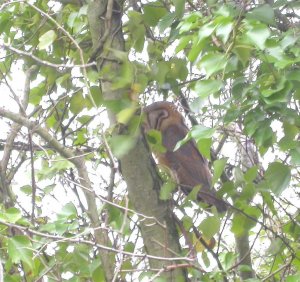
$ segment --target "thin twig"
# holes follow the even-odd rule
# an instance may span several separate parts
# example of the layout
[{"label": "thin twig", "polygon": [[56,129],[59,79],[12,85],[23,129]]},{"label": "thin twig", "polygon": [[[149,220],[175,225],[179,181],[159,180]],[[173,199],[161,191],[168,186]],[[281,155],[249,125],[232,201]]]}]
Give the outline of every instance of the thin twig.
[{"label": "thin twig", "polygon": [[97,63],[93,62],[82,64],[68,64],[70,63],[62,64],[58,64],[52,63],[48,61],[43,60],[39,58],[31,53],[20,50],[9,45],[5,43],[1,43],[0,46],[13,52],[19,55],[28,57],[34,60],[41,65],[43,65],[57,69],[58,72],[63,73],[65,72],[61,69],[77,68],[75,67],[81,68],[85,68],[93,66],[97,65],[95,64]]},{"label": "thin twig", "polygon": [[168,261],[184,261],[193,263],[195,259],[191,259],[187,257],[162,257],[151,255],[139,254],[120,250],[116,249],[100,244],[87,240],[79,238],[79,234],[73,237],[66,237],[55,235],[45,233],[34,230],[33,229],[22,226],[15,224],[6,222],[0,219],[0,224],[2,224],[9,227],[12,227],[24,232],[24,233],[28,233],[46,238],[51,239],[58,243],[59,242],[64,242],[81,243],[89,245],[93,247],[96,247],[100,249],[119,254],[133,257],[148,258],[157,260]]}]

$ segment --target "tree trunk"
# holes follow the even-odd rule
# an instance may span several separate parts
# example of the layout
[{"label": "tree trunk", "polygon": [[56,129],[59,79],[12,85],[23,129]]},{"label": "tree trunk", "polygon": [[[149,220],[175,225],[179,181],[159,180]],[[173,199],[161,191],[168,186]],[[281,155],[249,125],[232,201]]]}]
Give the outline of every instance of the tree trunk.
[{"label": "tree trunk", "polygon": [[[145,249],[148,255],[172,259],[168,260],[160,260],[149,256],[149,263],[151,268],[163,270],[165,266],[177,264],[173,257],[181,256],[181,252],[178,235],[175,223],[172,219],[172,213],[168,201],[161,201],[159,198],[160,180],[155,169],[150,153],[141,136],[135,147],[119,160],[121,167],[123,176],[127,184],[129,198],[135,209],[139,213],[152,218],[140,220],[140,228],[144,243]],[[114,1],[112,10],[111,4],[111,0],[106,1],[96,0],[90,2],[88,12],[89,23],[93,42],[93,51],[92,59],[96,59],[99,72],[103,67],[108,67],[110,75],[113,73],[117,73],[122,63],[110,50],[125,51],[121,20],[122,16],[122,7],[123,3]],[[102,93],[105,100],[122,100],[124,91],[112,90],[112,86],[111,79],[103,79],[101,82]],[[186,281],[186,274],[184,269],[174,267],[173,271],[163,273],[163,275],[169,281]],[[109,118],[112,127],[116,124],[116,118],[113,114],[109,112]]]},{"label": "tree trunk", "polygon": [[249,232],[245,230],[244,234],[239,236],[235,235],[235,239],[237,252],[238,254],[238,258],[241,263],[241,265],[245,265],[249,267],[249,271],[240,271],[240,276],[242,281],[247,280],[245,279],[255,278],[255,273],[252,267],[251,252],[249,240]]},{"label": "tree trunk", "polygon": [[[252,278],[256,278],[256,276],[252,266],[251,251],[249,239],[249,230],[244,230],[244,233],[241,235],[235,235],[236,247],[237,252],[239,260],[241,263],[241,265],[245,265],[249,267],[248,271],[240,271],[240,276],[242,281]],[[254,165],[258,163],[258,157],[255,152],[253,146],[248,139],[244,142],[240,142],[238,143],[241,160],[241,167],[243,171],[245,171]]]}]

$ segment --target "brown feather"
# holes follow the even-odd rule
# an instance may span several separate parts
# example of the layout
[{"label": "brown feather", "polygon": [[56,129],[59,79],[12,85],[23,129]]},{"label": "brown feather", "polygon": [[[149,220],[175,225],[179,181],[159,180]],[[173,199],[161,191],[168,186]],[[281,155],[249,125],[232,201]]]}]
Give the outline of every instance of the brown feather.
[{"label": "brown feather", "polygon": [[163,153],[155,153],[159,163],[171,169],[175,176],[182,190],[185,194],[189,194],[195,186],[201,186],[200,190],[198,193],[198,200],[203,201],[210,205],[214,205],[219,212],[224,212],[227,208],[225,202],[216,197],[216,192],[211,186],[211,175],[205,158],[200,153],[197,148],[195,141],[191,140],[181,146],[178,150],[174,151],[176,144],[186,136],[188,132],[188,129],[184,123],[184,119],[173,104],[168,102],[156,102],[145,108],[144,111],[146,115],[144,126],[145,133],[146,132],[152,129],[160,131],[162,135],[162,142],[167,151]]}]

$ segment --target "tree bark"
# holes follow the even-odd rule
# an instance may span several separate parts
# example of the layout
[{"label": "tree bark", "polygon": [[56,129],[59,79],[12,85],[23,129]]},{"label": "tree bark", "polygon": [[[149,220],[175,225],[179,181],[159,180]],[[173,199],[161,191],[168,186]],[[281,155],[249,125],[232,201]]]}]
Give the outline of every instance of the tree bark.
[{"label": "tree bark", "polygon": [[[252,278],[256,278],[255,272],[253,269],[251,255],[251,249],[249,239],[249,230],[244,230],[243,234],[239,235],[235,235],[236,248],[238,255],[239,260],[241,263],[241,265],[245,265],[249,267],[249,271],[240,271],[240,276],[242,281]],[[241,167],[243,171],[245,171],[254,165],[258,163],[258,157],[254,151],[253,145],[247,140],[242,143],[241,140],[238,144],[240,154],[241,162]]]},{"label": "tree bark", "polygon": [[[127,183],[128,195],[136,211],[151,218],[140,221],[140,228],[144,243],[146,253],[153,256],[168,258],[169,256],[170,260],[162,260],[149,258],[149,264],[151,268],[163,270],[165,266],[177,264],[172,258],[180,256],[181,250],[177,231],[175,223],[172,219],[172,212],[168,202],[159,200],[160,179],[154,167],[153,161],[146,144],[140,136],[135,147],[124,156],[119,159],[124,179]],[[121,20],[122,16],[122,2],[107,0],[96,0],[89,3],[88,15],[93,44],[93,50],[92,59],[96,60],[99,72],[104,66],[110,69],[109,73],[117,73],[122,63],[110,50],[125,51]],[[101,82],[102,93],[105,100],[119,100],[124,98],[122,91],[112,90],[112,84],[110,79],[103,79]],[[166,272],[162,271],[162,275],[169,281],[186,281],[186,274],[184,269],[174,267],[174,271]],[[108,111],[111,126],[116,125],[116,119],[115,115]]]},{"label": "tree bark", "polygon": [[236,249],[238,254],[238,258],[241,263],[241,265],[245,265],[249,267],[249,271],[240,271],[240,277],[242,281],[244,281],[251,278],[255,279],[255,273],[252,267],[251,252],[251,250],[249,240],[249,231],[247,230],[243,234],[239,236],[235,235]]}]

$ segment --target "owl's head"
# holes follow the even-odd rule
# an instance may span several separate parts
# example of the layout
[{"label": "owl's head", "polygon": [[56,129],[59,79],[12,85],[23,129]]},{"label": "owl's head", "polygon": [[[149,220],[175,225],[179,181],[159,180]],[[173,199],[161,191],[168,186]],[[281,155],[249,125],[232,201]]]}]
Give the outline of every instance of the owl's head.
[{"label": "owl's head", "polygon": [[143,111],[145,114],[145,118],[143,126],[146,132],[147,130],[154,129],[160,131],[162,131],[167,128],[171,125],[178,124],[184,124],[184,120],[182,116],[179,112],[174,104],[169,102],[161,101],[163,102],[156,102],[144,108]]}]

